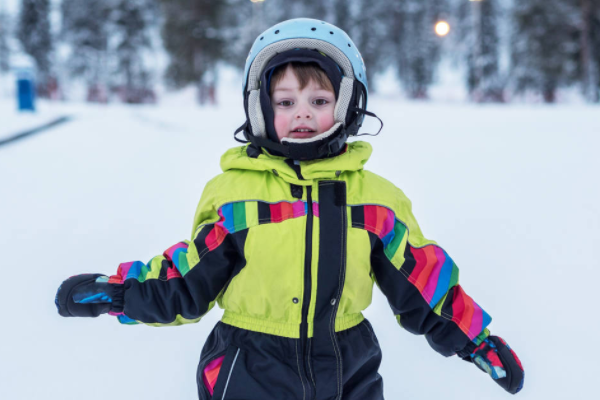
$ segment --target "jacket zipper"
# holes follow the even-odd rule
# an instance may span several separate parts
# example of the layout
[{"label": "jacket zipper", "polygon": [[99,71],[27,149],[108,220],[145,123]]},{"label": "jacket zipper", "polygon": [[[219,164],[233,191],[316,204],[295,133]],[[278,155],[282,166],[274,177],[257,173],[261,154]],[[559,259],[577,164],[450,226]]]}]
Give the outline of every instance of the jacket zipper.
[{"label": "jacket zipper", "polygon": [[[307,347],[308,341],[308,317],[312,288],[312,273],[311,271],[312,257],[313,221],[312,186],[306,186],[307,196],[307,218],[306,231],[305,252],[304,275],[304,291],[302,305],[302,316],[300,330],[300,335],[304,374],[304,378],[311,389],[308,396],[309,400],[313,398],[313,394],[316,389],[308,375],[309,367],[309,356]],[[299,164],[295,161],[289,164],[295,171],[299,179],[304,180]]]},{"label": "jacket zipper", "polygon": [[[302,319],[300,333],[302,347],[301,345],[304,362],[304,375],[311,389],[313,386],[308,376],[308,363],[309,365],[307,344],[308,338],[308,316],[312,287],[312,276],[311,272],[312,256],[313,221],[312,202],[312,189],[309,185],[307,188],[307,217],[306,238],[305,253],[304,292],[302,306]],[[309,399],[312,398],[312,390],[309,395]]]}]

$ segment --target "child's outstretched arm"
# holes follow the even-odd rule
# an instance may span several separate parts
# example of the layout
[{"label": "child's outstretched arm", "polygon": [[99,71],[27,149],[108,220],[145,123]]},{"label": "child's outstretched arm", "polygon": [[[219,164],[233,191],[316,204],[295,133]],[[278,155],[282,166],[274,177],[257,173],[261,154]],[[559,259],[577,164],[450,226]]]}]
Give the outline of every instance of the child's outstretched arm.
[{"label": "child's outstretched arm", "polygon": [[236,271],[240,271],[245,262],[240,246],[245,242],[242,237],[245,233],[228,234],[216,223],[200,226],[193,240],[178,243],[165,251],[163,255],[152,258],[146,265],[139,261],[119,264],[117,273],[109,278],[100,274],[87,274],[74,276],[64,281],[57,293],[55,301],[60,315],[69,316],[95,317],[104,313],[110,313],[117,316],[120,322],[128,324],[139,323],[162,325],[176,325],[197,321],[213,307],[218,296]]},{"label": "child's outstretched arm", "polygon": [[371,264],[376,283],[387,298],[399,324],[407,330],[415,334],[423,334],[432,348],[444,356],[451,356],[455,354],[468,361],[473,361],[507,391],[514,394],[521,389],[523,382],[523,371],[521,365],[513,351],[499,338],[490,335],[487,328],[492,318],[468,295],[459,284],[459,271],[455,263],[446,252],[434,242],[424,238],[411,210],[410,200],[404,199],[402,212],[395,216],[393,228],[384,236],[371,234],[372,246]]}]

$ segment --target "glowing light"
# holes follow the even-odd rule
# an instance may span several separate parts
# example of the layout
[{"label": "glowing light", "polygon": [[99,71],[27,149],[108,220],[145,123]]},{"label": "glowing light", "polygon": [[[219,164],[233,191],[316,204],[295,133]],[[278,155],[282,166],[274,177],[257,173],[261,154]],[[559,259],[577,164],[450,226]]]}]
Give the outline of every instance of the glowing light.
[{"label": "glowing light", "polygon": [[447,35],[450,31],[450,25],[445,21],[439,21],[435,26],[435,31],[438,36],[442,37]]}]

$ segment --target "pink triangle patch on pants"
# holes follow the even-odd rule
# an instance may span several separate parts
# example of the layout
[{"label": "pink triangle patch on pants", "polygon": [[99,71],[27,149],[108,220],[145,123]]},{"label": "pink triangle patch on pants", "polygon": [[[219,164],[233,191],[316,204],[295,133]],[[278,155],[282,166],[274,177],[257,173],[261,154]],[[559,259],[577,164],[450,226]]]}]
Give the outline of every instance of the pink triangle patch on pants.
[{"label": "pink triangle patch on pants", "polygon": [[214,387],[216,383],[225,355],[224,355],[212,361],[204,368],[203,375],[203,380],[206,387],[209,391],[212,397],[214,391]]}]

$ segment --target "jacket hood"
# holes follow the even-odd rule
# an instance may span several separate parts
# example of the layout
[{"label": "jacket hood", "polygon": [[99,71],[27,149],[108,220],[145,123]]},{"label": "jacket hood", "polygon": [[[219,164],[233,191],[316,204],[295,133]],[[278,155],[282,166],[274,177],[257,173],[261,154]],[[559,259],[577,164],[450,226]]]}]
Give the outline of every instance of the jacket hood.
[{"label": "jacket hood", "polygon": [[295,171],[286,161],[284,157],[271,155],[265,150],[256,158],[252,158],[247,155],[247,145],[230,149],[221,157],[221,167],[224,172],[235,170],[268,171],[277,175],[288,183],[305,186],[312,185],[313,180],[324,179],[335,179],[348,170],[350,172],[362,170],[364,165],[368,160],[373,150],[369,143],[361,141],[348,143],[347,151],[335,157],[323,159],[299,162],[300,170],[304,180],[299,179]]}]

